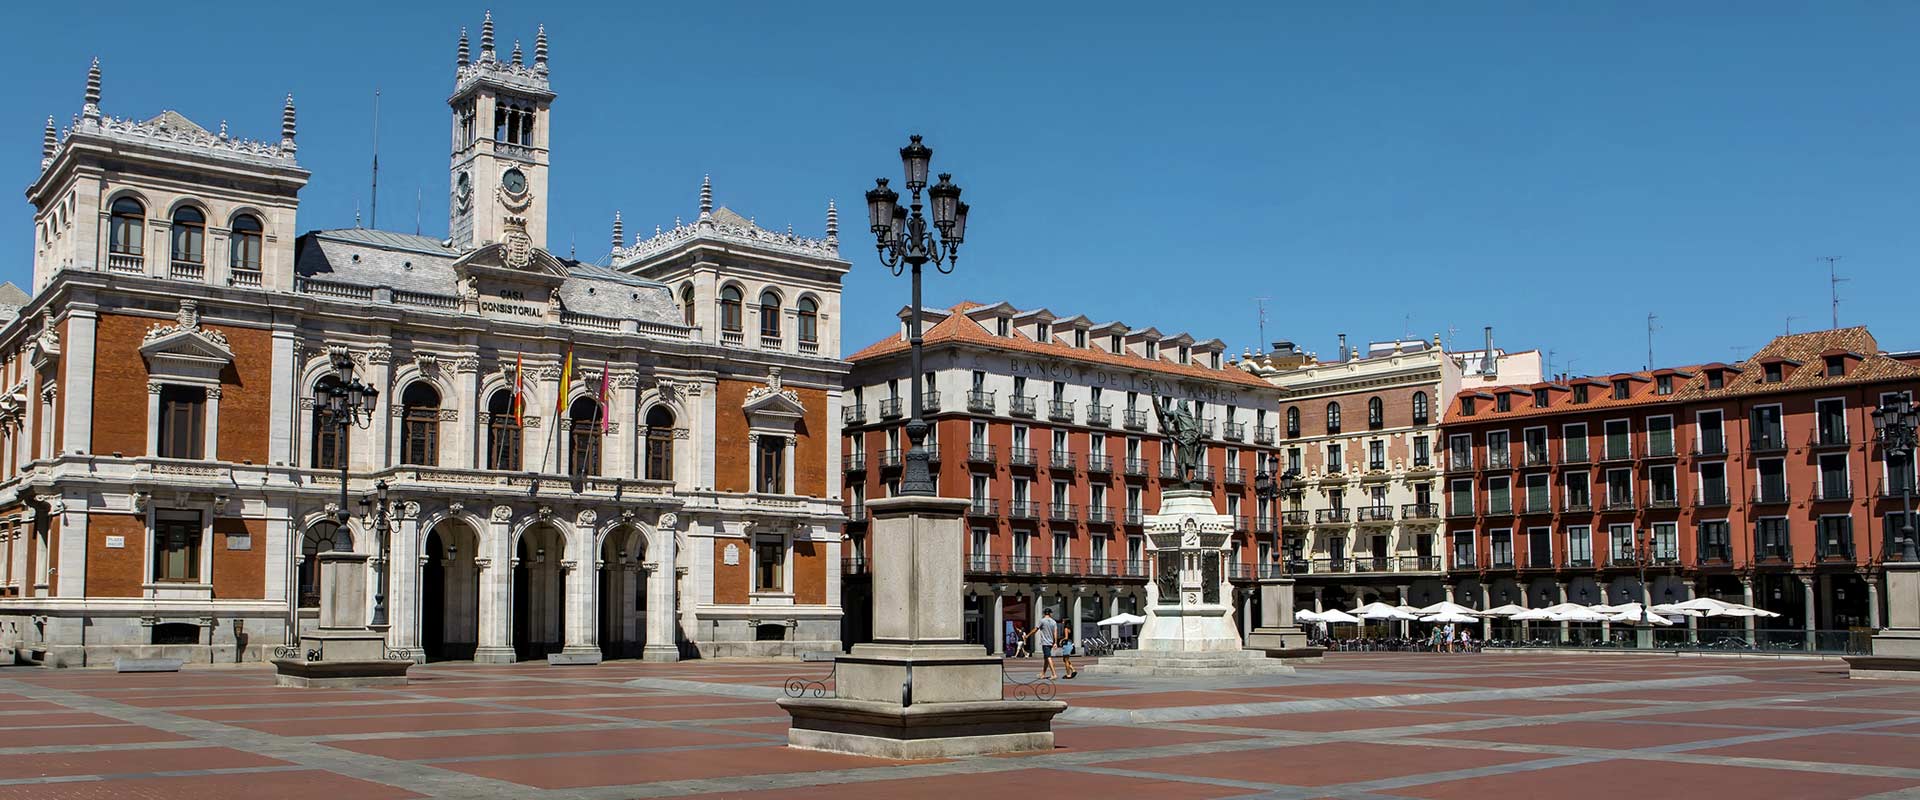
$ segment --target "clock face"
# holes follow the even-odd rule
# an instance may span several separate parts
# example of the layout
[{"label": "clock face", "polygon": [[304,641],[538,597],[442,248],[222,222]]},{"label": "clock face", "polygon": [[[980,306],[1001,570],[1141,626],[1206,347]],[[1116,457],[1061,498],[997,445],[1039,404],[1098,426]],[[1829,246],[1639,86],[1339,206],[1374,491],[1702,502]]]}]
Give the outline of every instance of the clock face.
[{"label": "clock face", "polygon": [[471,178],[468,172],[460,172],[456,178],[455,196],[460,207],[464,209],[470,203],[472,192]]},{"label": "clock face", "polygon": [[525,174],[516,168],[511,168],[503,174],[502,185],[508,194],[519,195],[525,193],[527,186]]}]

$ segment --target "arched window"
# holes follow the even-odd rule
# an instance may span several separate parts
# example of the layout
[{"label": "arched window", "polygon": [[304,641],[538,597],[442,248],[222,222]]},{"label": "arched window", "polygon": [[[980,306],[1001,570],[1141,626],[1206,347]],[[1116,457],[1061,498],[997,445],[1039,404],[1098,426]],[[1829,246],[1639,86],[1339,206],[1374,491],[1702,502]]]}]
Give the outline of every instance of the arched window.
[{"label": "arched window", "polygon": [[182,206],[174,212],[170,233],[171,249],[171,260],[176,263],[197,264],[204,264],[204,244],[206,220],[205,215],[197,208],[190,206]]},{"label": "arched window", "polygon": [[1336,402],[1332,402],[1328,404],[1326,411],[1326,432],[1330,434],[1339,433],[1341,429],[1341,410],[1340,405]]},{"label": "arched window", "polygon": [[1368,421],[1369,427],[1375,429],[1383,427],[1384,423],[1383,401],[1378,397],[1373,397],[1368,399]]},{"label": "arched window", "polygon": [[1412,405],[1413,425],[1425,425],[1429,423],[1429,403],[1427,394],[1423,392],[1416,392],[1412,398]]},{"label": "arched window", "polygon": [[316,403],[311,417],[312,423],[312,467],[318,469],[340,469],[346,461],[348,441],[341,428],[332,418],[322,413],[321,399],[329,396],[336,388],[338,381],[333,375],[322,377],[316,384],[313,393]]},{"label": "arched window", "polygon": [[1286,436],[1289,438],[1297,438],[1300,434],[1300,413],[1298,407],[1289,407],[1286,412]]},{"label": "arched window", "polygon": [[742,330],[742,293],[737,287],[727,286],[722,289],[720,296],[721,327],[723,331],[732,332],[738,332]]},{"label": "arched window", "polygon": [[522,427],[513,407],[513,391],[502,389],[495,392],[488,403],[487,444],[487,469],[517,471],[521,469],[522,457]]},{"label": "arched window", "polygon": [[812,344],[818,342],[818,304],[813,298],[804,297],[797,303],[797,334],[799,342]]},{"label": "arched window", "polygon": [[415,381],[402,392],[402,423],[401,464],[432,466],[437,465],[438,431],[441,398],[439,392],[427,381]]},{"label": "arched window", "polygon": [[646,415],[645,448],[645,478],[651,480],[673,480],[673,428],[675,420],[672,412],[663,406],[655,406]]},{"label": "arched window", "polygon": [[690,327],[696,325],[696,319],[694,295],[694,288],[690,283],[682,287],[680,294],[680,301],[683,314],[684,324]]},{"label": "arched window", "polygon": [[259,271],[262,266],[263,226],[258,218],[250,214],[240,214],[233,218],[231,226],[230,251],[230,269],[238,271]]},{"label": "arched window", "polygon": [[777,342],[781,336],[781,300],[778,294],[772,291],[765,291],[760,297],[760,318],[761,326],[760,335],[763,340]]},{"label": "arched window", "polygon": [[143,255],[144,207],[136,198],[123,197],[114,201],[111,206],[109,254],[137,257]]},{"label": "arched window", "polygon": [[352,549],[351,533],[333,522],[324,521],[314,524],[304,535],[302,545],[302,557],[298,572],[298,590],[299,606],[305,608],[319,607],[319,553],[334,551],[348,551]]},{"label": "arched window", "polygon": [[577,476],[595,476],[600,474],[601,413],[599,402],[589,397],[582,397],[575,400],[569,408],[569,474]]}]

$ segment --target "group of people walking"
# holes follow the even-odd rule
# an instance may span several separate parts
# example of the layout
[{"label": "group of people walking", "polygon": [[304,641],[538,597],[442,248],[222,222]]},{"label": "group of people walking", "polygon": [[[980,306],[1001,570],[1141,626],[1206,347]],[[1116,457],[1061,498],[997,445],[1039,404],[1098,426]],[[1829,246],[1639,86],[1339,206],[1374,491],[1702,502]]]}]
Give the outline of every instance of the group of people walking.
[{"label": "group of people walking", "polygon": [[1472,652],[1475,644],[1469,630],[1463,627],[1458,629],[1454,623],[1447,623],[1442,627],[1436,626],[1431,635],[1428,643],[1432,651],[1453,653],[1460,652]]},{"label": "group of people walking", "polygon": [[1052,610],[1048,610],[1032,628],[1023,632],[1018,623],[1011,621],[1006,622],[1005,639],[1006,653],[1009,658],[1038,657],[1044,659],[1040,678],[1051,679],[1056,677],[1054,658],[1060,658],[1064,671],[1063,679],[1073,679],[1079,670],[1072,663],[1074,640],[1071,626],[1062,626],[1054,618]]}]

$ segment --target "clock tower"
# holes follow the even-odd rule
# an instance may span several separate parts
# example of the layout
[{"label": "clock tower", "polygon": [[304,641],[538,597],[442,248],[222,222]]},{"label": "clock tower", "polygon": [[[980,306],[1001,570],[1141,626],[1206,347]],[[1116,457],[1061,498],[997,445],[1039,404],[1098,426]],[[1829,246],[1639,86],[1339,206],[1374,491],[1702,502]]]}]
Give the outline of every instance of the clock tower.
[{"label": "clock tower", "polygon": [[546,249],[547,221],[549,109],[555,95],[549,90],[547,41],[543,25],[536,34],[532,65],[524,64],[519,41],[515,42],[509,59],[503,62],[495,52],[493,22],[489,11],[482,25],[478,57],[470,60],[468,37],[463,29],[458,46],[456,87],[449,101],[452,112],[453,142],[450,171],[449,236],[456,248],[466,250],[502,241],[511,220],[515,229],[523,227],[534,248]]}]

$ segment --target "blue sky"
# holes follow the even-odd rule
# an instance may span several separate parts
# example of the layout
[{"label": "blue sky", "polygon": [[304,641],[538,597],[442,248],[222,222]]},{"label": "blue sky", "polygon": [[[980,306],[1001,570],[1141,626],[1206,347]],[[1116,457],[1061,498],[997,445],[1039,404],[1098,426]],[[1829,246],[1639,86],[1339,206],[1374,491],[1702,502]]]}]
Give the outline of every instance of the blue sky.
[{"label": "blue sky", "polygon": [[[837,198],[849,223],[846,339],[855,348],[890,332],[908,291],[864,247],[861,194],[877,176],[895,176],[907,132],[922,132],[975,209],[959,272],[928,281],[930,303],[993,299],[1221,338],[1235,351],[1258,344],[1255,296],[1270,296],[1267,335],[1331,354],[1338,332],[1362,340],[1457,331],[1464,348],[1490,323],[1503,346],[1553,350],[1553,369],[1596,374],[1643,366],[1647,313],[1660,315],[1654,358],[1664,364],[1740,358],[1781,332],[1829,326],[1825,255],[1842,255],[1841,324],[1870,324],[1886,349],[1920,348],[1913,255],[1919,248],[1920,4],[1850,3],[1433,3],[549,3],[494,6],[502,51],[547,23],[556,91],[551,249],[604,255],[613,210],[622,210],[630,236],[694,213],[700,175],[712,173],[718,200],[770,227],[820,234],[827,198]],[[34,179],[43,119],[77,113],[88,58],[103,57],[107,113],[143,117],[171,107],[212,128],[225,118],[236,135],[276,136],[282,95],[296,93],[302,162],[315,176],[302,194],[301,229],[347,226],[367,206],[372,92],[381,87],[381,227],[412,231],[417,192],[423,233],[445,235],[447,95],[458,28],[478,29],[483,3],[255,4],[244,13],[101,1],[86,8],[32,2],[10,11],[11,99],[0,135],[0,176],[20,188]],[[28,283],[32,210],[18,199],[0,217],[0,277]]]}]

